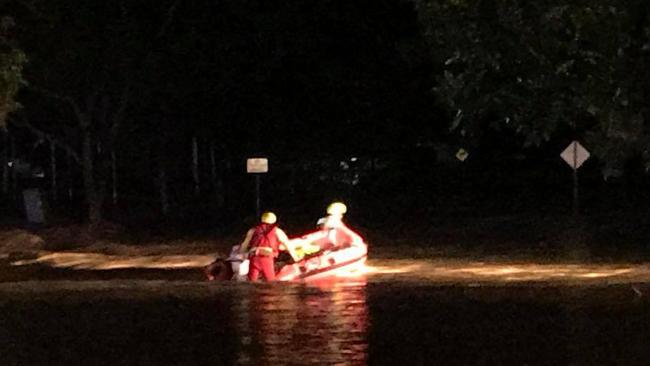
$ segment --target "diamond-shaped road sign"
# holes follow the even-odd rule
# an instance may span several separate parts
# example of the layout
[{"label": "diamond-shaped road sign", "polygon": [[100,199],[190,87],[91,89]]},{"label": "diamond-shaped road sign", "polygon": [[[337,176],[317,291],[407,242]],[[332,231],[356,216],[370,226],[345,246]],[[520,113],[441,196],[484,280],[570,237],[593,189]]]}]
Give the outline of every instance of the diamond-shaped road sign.
[{"label": "diamond-shaped road sign", "polygon": [[561,153],[561,157],[574,169],[577,169],[589,158],[590,154],[578,141],[574,141]]},{"label": "diamond-shaped road sign", "polygon": [[463,162],[468,158],[469,154],[465,149],[461,148],[462,149],[459,149],[455,156],[456,156],[456,158],[462,162]]}]

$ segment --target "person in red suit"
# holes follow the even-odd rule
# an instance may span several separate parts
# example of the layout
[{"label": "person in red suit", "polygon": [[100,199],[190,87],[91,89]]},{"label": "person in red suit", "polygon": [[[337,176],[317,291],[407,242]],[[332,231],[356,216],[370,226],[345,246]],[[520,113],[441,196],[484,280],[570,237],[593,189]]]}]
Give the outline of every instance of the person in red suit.
[{"label": "person in red suit", "polygon": [[248,278],[251,281],[256,281],[261,273],[265,281],[273,281],[275,277],[274,263],[280,251],[288,251],[291,255],[292,251],[292,247],[285,232],[277,226],[277,216],[272,212],[266,212],[261,215],[261,222],[256,226],[248,230],[245,238],[240,247],[242,254],[247,255],[250,261],[249,267]]}]

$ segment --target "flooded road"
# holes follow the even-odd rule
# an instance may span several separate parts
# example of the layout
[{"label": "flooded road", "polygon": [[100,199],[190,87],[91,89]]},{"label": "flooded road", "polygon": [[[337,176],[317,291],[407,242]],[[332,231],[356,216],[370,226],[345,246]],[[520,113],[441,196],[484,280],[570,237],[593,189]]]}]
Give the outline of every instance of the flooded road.
[{"label": "flooded road", "polygon": [[157,268],[145,263],[146,269],[136,266],[102,271],[85,269],[56,269],[42,264],[4,265],[0,290],[0,357],[2,365],[206,365],[438,365],[595,365],[608,364],[647,365],[650,340],[650,266],[643,264],[549,264],[438,260],[391,260],[371,261],[366,274],[351,279],[307,284],[272,283],[205,283],[194,265]]}]

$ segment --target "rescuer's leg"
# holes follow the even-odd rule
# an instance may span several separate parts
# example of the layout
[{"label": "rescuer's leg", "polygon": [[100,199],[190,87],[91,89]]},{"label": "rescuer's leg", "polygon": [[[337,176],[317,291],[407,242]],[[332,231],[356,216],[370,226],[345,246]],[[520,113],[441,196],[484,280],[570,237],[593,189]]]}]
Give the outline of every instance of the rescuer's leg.
[{"label": "rescuer's leg", "polygon": [[250,265],[248,274],[248,278],[250,281],[254,281],[258,278],[261,268],[260,261],[260,257],[256,256],[253,256],[250,260],[249,265]]},{"label": "rescuer's leg", "polygon": [[261,270],[264,278],[267,281],[271,281],[275,280],[274,260],[272,256],[267,256],[269,257],[262,257],[260,262],[261,266]]}]

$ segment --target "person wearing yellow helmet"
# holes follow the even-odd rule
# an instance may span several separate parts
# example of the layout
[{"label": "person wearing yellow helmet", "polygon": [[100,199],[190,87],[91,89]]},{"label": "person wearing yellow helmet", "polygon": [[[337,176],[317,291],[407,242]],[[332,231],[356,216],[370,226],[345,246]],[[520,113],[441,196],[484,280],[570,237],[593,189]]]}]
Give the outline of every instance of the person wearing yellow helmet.
[{"label": "person wearing yellow helmet", "polygon": [[264,212],[260,218],[260,223],[253,228],[249,229],[244,240],[240,246],[241,253],[249,258],[249,266],[248,279],[254,281],[258,279],[260,272],[266,281],[271,281],[275,279],[274,262],[281,250],[291,251],[291,245],[285,232],[277,226],[277,216],[272,212]]},{"label": "person wearing yellow helmet", "polygon": [[[331,243],[330,248],[333,249],[338,249],[350,246],[365,245],[361,236],[349,228],[343,221],[343,217],[347,212],[347,206],[341,202],[337,201],[330,204],[326,209],[327,215],[325,218],[323,225],[323,230],[327,232],[327,240]],[[328,247],[322,245],[320,247]]]},{"label": "person wearing yellow helmet", "polygon": [[[318,253],[323,251],[337,249],[337,236],[335,231],[333,231],[334,227],[340,226],[342,216],[347,212],[347,208],[345,204],[337,201],[328,205],[326,209],[327,216],[320,218],[316,223],[318,230],[291,240],[292,244],[296,249],[297,258],[304,258],[304,256]],[[338,241],[342,241],[340,237]],[[342,236],[339,233],[338,237]]]},{"label": "person wearing yellow helmet", "polygon": [[261,216],[260,221],[263,223],[271,225],[275,224],[277,221],[277,216],[272,212],[264,212]]}]

